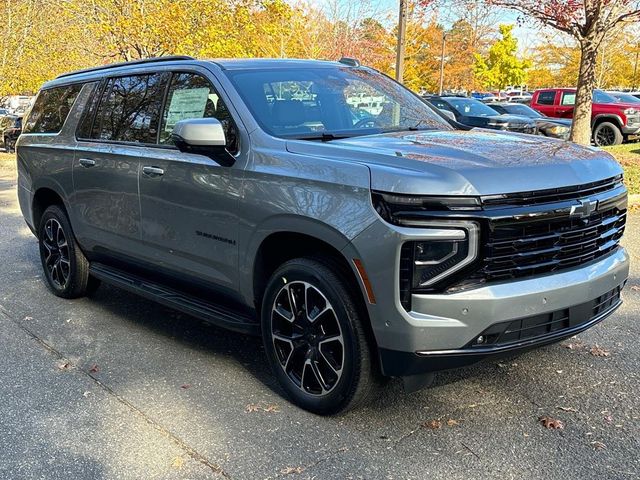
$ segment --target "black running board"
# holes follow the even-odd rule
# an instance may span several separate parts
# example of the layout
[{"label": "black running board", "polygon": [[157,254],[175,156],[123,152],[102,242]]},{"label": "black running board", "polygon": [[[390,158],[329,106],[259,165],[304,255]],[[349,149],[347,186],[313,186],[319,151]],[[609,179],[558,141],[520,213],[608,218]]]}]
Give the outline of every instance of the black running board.
[{"label": "black running board", "polygon": [[238,332],[255,335],[260,333],[259,325],[255,316],[224,306],[208,302],[198,298],[146,279],[100,263],[90,263],[90,274],[100,280],[152,300],[220,327]]}]

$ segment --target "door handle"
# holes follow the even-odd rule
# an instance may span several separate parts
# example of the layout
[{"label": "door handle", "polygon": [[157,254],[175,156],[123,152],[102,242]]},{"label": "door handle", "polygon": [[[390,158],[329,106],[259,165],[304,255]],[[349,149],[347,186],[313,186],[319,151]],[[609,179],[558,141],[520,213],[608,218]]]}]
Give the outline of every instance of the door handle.
[{"label": "door handle", "polygon": [[164,170],[160,168],[151,166],[144,166],[143,169],[143,173],[149,176],[155,177],[156,176],[160,176],[164,175]]},{"label": "door handle", "polygon": [[79,164],[82,166],[86,168],[89,168],[95,166],[96,164],[95,160],[85,158],[81,158],[80,160],[79,158]]}]

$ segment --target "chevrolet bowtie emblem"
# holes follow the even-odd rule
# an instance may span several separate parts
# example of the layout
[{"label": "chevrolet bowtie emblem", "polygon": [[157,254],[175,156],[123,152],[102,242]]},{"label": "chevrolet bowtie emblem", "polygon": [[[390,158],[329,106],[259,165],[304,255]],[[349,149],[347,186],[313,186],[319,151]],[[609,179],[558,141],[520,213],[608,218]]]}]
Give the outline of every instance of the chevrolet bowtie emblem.
[{"label": "chevrolet bowtie emblem", "polygon": [[583,218],[590,216],[593,212],[597,210],[598,206],[598,200],[579,200],[579,205],[575,205],[571,206],[570,216],[575,216]]}]

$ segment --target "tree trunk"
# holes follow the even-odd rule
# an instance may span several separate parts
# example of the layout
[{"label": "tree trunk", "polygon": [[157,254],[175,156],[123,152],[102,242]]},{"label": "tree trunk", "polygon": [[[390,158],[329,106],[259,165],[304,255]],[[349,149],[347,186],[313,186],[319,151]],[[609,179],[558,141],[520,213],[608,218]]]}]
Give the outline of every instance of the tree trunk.
[{"label": "tree trunk", "polygon": [[585,145],[590,145],[591,141],[592,94],[595,87],[596,73],[596,65],[598,53],[597,48],[598,43],[595,39],[587,37],[582,40],[581,45],[581,57],[574,113],[573,123],[570,138],[571,141]]}]

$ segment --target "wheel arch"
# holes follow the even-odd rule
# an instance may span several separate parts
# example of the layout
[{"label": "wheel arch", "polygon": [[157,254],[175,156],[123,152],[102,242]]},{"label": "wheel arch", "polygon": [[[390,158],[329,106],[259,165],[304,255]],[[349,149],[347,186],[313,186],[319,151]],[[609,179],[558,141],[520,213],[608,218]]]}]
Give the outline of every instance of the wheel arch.
[{"label": "wheel arch", "polygon": [[59,205],[68,214],[68,209],[64,199],[64,197],[56,186],[51,184],[46,184],[34,190],[31,209],[31,218],[37,236],[37,232],[41,217],[47,208],[52,205]]},{"label": "wheel arch", "polygon": [[623,122],[621,117],[617,115],[613,114],[598,114],[593,117],[592,122],[592,131],[600,124],[604,122],[609,122],[614,123],[620,130],[624,126],[624,122]]}]

